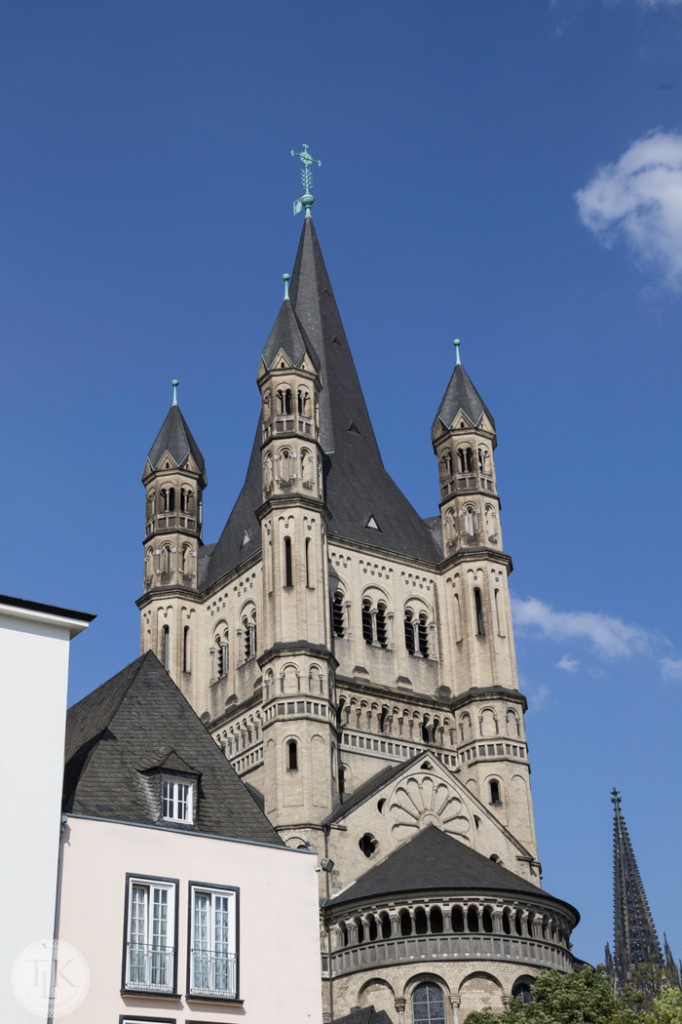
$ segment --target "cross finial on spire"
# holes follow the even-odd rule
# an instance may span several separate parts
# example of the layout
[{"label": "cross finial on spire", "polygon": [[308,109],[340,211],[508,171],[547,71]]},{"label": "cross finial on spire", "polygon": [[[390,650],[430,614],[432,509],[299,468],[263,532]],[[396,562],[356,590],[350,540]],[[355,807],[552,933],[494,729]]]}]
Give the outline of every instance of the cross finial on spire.
[{"label": "cross finial on spire", "polygon": [[177,390],[179,386],[180,381],[174,378],[171,382],[173,389],[173,393],[172,406],[178,406],[177,395]]},{"label": "cross finial on spire", "polygon": [[284,282],[284,300],[289,300],[289,283],[291,278],[291,274],[286,273],[282,275],[282,279]]},{"label": "cross finial on spire", "polygon": [[299,158],[303,165],[301,172],[301,179],[304,191],[304,194],[294,202],[294,215],[300,213],[302,209],[305,209],[305,217],[311,217],[310,208],[316,203],[311,191],[313,182],[312,164],[316,164],[321,167],[321,161],[317,160],[309,153],[307,144],[303,144],[302,152],[298,153],[292,150],[291,155]]},{"label": "cross finial on spire", "polygon": [[453,343],[456,349],[456,365],[461,365],[460,352],[459,350],[461,343],[460,339],[455,339]]},{"label": "cross finial on spire", "polygon": [[611,792],[611,798],[612,802],[617,809],[620,809],[621,798],[619,790],[615,786]]}]

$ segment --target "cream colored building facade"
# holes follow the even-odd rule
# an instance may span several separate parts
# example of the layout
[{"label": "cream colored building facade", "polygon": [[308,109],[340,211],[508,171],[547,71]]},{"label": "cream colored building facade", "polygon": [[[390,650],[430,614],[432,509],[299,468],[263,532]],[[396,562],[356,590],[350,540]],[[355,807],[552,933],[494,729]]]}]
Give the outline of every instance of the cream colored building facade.
[{"label": "cream colored building facade", "polygon": [[[147,458],[144,592],[141,598],[141,651],[154,651],[245,782],[261,795],[266,814],[289,846],[313,850],[335,866],[321,874],[323,971],[327,1018],[340,1017],[354,1006],[376,1003],[402,1024],[413,1024],[418,986],[439,985],[448,1024],[460,1019],[460,1006],[502,1005],[545,965],[570,970],[569,938],[577,913],[542,892],[534,823],[524,722],[525,700],[518,688],[508,581],[512,561],[503,549],[495,461],[497,437],[494,419],[458,359],[432,425],[435,516],[422,521],[383,466],[309,210],[305,219],[290,288],[258,362],[259,422],[244,486],[217,544],[203,543],[202,506],[207,477],[202,454],[175,401]],[[482,886],[439,893],[439,915],[421,914],[432,906],[427,865],[416,888],[386,894],[385,905],[368,893],[347,907],[343,895],[372,870],[386,865],[432,824],[461,849],[500,870]],[[453,931],[456,906],[464,915],[463,931]]]}]

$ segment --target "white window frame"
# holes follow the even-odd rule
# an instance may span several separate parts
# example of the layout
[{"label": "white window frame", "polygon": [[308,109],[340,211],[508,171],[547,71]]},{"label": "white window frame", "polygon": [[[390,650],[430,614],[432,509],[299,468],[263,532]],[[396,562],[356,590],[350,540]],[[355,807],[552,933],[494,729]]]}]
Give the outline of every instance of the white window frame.
[{"label": "white window frame", "polygon": [[161,812],[163,820],[185,823],[193,823],[194,797],[194,785],[191,781],[174,779],[163,777],[161,787]]},{"label": "white window frame", "polygon": [[[188,974],[188,995],[217,999],[238,1000],[239,975],[238,968],[238,890],[220,886],[190,883],[189,913],[190,917],[190,936]],[[198,919],[202,911],[204,916],[203,922]],[[223,914],[227,917],[226,922],[220,919]],[[199,906],[199,899],[203,904],[203,911]]]},{"label": "white window frame", "polygon": [[[126,907],[124,988],[131,991],[174,992],[176,985],[176,956],[177,950],[176,923],[177,881],[128,874]],[[145,896],[140,903],[137,897],[140,891]]]}]

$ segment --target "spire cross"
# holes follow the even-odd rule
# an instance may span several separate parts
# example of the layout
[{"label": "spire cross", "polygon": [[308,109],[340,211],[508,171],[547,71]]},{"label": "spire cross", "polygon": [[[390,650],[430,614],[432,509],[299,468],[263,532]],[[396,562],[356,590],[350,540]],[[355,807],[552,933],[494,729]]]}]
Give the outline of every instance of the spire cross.
[{"label": "spire cross", "polygon": [[620,810],[621,797],[618,789],[615,786],[611,792],[611,799],[614,806],[616,810]]},{"label": "spire cross", "polygon": [[297,157],[302,161],[301,177],[304,193],[302,197],[294,202],[294,213],[295,215],[305,208],[306,212],[306,217],[310,217],[310,209],[315,201],[311,192],[313,181],[312,165],[316,164],[321,167],[321,161],[317,160],[309,153],[307,144],[303,144],[303,150],[299,154],[292,149],[291,156]]},{"label": "spire cross", "polygon": [[456,365],[461,365],[460,352],[459,350],[461,343],[460,339],[455,339],[453,343],[456,349]]},{"label": "spire cross", "polygon": [[289,283],[291,278],[291,274],[286,273],[282,275],[282,279],[284,282],[284,299],[287,300],[289,299]]},{"label": "spire cross", "polygon": [[173,393],[172,406],[178,406],[177,395],[177,390],[179,386],[180,381],[174,378],[171,382],[173,389]]}]

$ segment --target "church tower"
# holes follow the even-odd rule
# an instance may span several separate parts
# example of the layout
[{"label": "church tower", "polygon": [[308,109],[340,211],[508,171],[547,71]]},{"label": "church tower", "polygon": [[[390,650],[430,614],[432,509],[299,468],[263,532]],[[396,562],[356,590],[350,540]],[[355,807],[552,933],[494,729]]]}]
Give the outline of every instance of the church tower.
[{"label": "church tower", "polygon": [[309,843],[311,826],[331,811],[338,797],[335,716],[335,660],[331,651],[326,524],[330,516],[324,500],[322,456],[319,433],[320,364],[289,299],[289,275],[285,275],[285,298],[262,354],[257,377],[261,398],[262,503],[256,513],[261,526],[263,606],[261,634],[263,650],[257,661],[262,670],[263,745],[265,810],[274,824],[297,841]]},{"label": "church tower", "polygon": [[456,366],[441,401],[432,429],[432,441],[439,468],[440,506],[447,606],[446,627],[460,713],[460,766],[465,777],[472,779],[504,825],[513,825],[516,834],[534,851],[535,831],[530,798],[529,769],[506,757],[510,740],[525,744],[523,721],[526,700],[518,693],[518,680],[512,631],[508,576],[512,567],[510,557],[503,551],[500,518],[501,505],[497,489],[494,458],[497,441],[495,421],[460,361],[460,340],[456,340]]},{"label": "church tower", "polygon": [[578,912],[541,889],[523,719],[526,703],[518,688],[508,584],[511,560],[503,549],[495,458],[496,423],[458,358],[430,433],[439,468],[439,514],[422,519],[385,467],[311,213],[311,154],[302,147],[304,193],[294,208],[305,213],[291,279],[285,274],[285,296],[257,362],[258,422],[243,484],[216,543],[202,544],[200,508],[205,464],[175,401],[146,462],[145,592],[141,600],[143,649],[157,652],[223,752],[258,799],[286,844],[315,850],[319,858],[325,1015],[328,1021],[371,1004],[396,1024],[416,1024],[425,998],[452,1024],[485,1004],[500,1010],[513,995],[527,995],[539,969],[572,970],[570,935]]},{"label": "church tower", "polygon": [[146,492],[143,596],[137,601],[142,613],[141,654],[152,649],[186,697],[191,695],[193,631],[196,620],[196,604],[199,587],[199,555],[202,544],[203,491],[207,483],[203,456],[187,425],[177,402],[178,381],[174,379],[172,404],[148,455],[142,477]]}]

